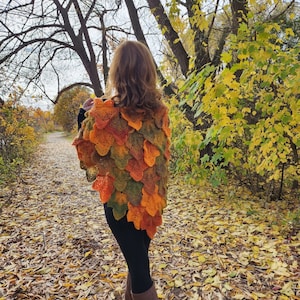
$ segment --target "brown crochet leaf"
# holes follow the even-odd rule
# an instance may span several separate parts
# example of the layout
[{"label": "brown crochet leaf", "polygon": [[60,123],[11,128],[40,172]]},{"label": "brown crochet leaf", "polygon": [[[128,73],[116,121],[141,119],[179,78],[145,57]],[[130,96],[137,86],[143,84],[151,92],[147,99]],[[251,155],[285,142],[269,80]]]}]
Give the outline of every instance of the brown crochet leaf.
[{"label": "brown crochet leaf", "polygon": [[143,147],[144,139],[143,135],[137,132],[134,132],[130,134],[126,143],[127,148],[128,146],[129,152],[134,158],[138,160],[142,160],[144,155],[143,152]]},{"label": "brown crochet leaf", "polygon": [[98,129],[102,129],[106,127],[106,126],[109,122],[119,111],[115,106],[114,108],[114,102],[111,100],[104,101],[104,102],[100,99],[96,98],[95,100],[94,98],[94,104],[90,111],[89,110],[89,115],[93,117],[95,121],[95,124]]},{"label": "brown crochet leaf", "polygon": [[155,164],[156,157],[160,155],[160,152],[155,145],[146,140],[144,140],[144,147],[143,145],[144,153],[144,160],[147,165],[151,167]]},{"label": "brown crochet leaf", "polygon": [[153,217],[146,213],[145,212],[140,223],[140,227],[142,230],[146,230],[148,236],[149,236],[152,240],[157,230],[157,227],[161,225],[162,223],[162,216],[158,214],[157,215]]},{"label": "brown crochet leaf", "polygon": [[118,220],[119,220],[125,216],[128,209],[128,207],[127,202],[128,204],[127,196],[126,194],[116,191],[112,196],[108,202],[107,206],[113,208],[113,214],[115,219]]},{"label": "brown crochet leaf", "polygon": [[115,166],[114,161],[108,156],[99,156],[98,154],[97,162],[98,174],[103,176],[107,174],[108,173],[110,174]]},{"label": "brown crochet leaf", "polygon": [[138,110],[134,111],[134,112],[128,109],[124,108],[121,109],[121,114],[124,119],[128,122],[128,125],[138,131],[142,126],[142,122],[144,118],[145,112],[144,110]]},{"label": "brown crochet leaf", "polygon": [[123,145],[126,141],[128,137],[129,129],[129,128],[126,121],[124,119],[120,118],[119,114],[112,118],[111,120],[106,127],[105,130],[111,134],[112,134],[115,139],[116,143],[119,145]]},{"label": "brown crochet leaf", "polygon": [[143,177],[141,181],[144,184],[144,188],[146,192],[150,194],[155,192],[155,185],[160,179],[156,172],[156,168],[155,167],[151,167],[151,168],[146,169],[143,174]]},{"label": "brown crochet leaf", "polygon": [[134,205],[138,205],[141,201],[142,197],[142,191],[143,185],[141,182],[137,182],[131,179],[131,180],[128,181],[126,188],[123,192],[127,195],[128,199],[129,202]]},{"label": "brown crochet leaf", "polygon": [[127,165],[125,169],[128,171],[129,171],[130,175],[134,180],[139,181],[142,179],[144,170],[146,170],[148,167],[146,163],[145,163],[143,159],[141,160],[137,160],[134,158],[133,158],[129,160]]},{"label": "brown crochet leaf", "polygon": [[132,158],[132,157],[129,153],[129,152],[128,148],[124,145],[117,145],[115,142],[111,148],[111,158],[114,159],[116,166],[120,169],[125,169],[126,165],[128,164],[128,160]]},{"label": "brown crochet leaf", "polygon": [[158,128],[162,128],[165,133],[167,137],[170,137],[171,133],[171,131],[169,127],[169,122],[168,111],[166,107],[164,106],[157,110],[154,115],[155,117],[155,123]]},{"label": "brown crochet leaf", "polygon": [[88,141],[80,139],[76,139],[73,141],[73,145],[77,146],[76,147],[78,158],[82,163],[81,165],[84,169],[95,165],[95,163],[92,158],[93,154],[95,151],[95,145],[92,143]]}]

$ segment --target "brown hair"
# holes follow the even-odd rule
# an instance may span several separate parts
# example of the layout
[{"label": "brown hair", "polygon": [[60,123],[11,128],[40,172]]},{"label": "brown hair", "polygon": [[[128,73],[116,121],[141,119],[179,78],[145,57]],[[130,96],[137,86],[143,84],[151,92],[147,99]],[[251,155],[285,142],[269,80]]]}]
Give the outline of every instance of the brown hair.
[{"label": "brown hair", "polygon": [[143,43],[135,41],[125,41],[120,44],[115,51],[113,59],[110,68],[107,89],[107,94],[114,97],[115,102],[119,106],[127,107],[131,109],[143,108],[152,110],[160,106],[161,92],[156,86],[157,82],[156,68],[151,54],[148,48]]}]

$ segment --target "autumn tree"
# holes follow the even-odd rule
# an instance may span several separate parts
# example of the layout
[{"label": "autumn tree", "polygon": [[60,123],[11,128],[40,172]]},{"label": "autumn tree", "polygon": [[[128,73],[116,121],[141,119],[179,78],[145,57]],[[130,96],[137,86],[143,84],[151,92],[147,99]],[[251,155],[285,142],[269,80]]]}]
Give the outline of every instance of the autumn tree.
[{"label": "autumn tree", "polygon": [[90,97],[90,92],[88,89],[77,86],[63,93],[54,108],[54,120],[67,132],[71,132],[77,125],[76,121],[77,119],[76,117],[81,104],[88,98]]}]

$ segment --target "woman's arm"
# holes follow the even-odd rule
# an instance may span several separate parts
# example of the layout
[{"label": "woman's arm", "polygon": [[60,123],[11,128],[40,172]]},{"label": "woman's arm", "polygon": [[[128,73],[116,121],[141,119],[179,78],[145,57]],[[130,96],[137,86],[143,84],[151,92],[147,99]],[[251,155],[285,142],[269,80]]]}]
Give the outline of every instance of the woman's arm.
[{"label": "woman's arm", "polygon": [[92,98],[88,98],[90,99],[87,99],[84,103],[82,108],[80,108],[77,118],[78,128],[79,131],[81,127],[81,125],[83,121],[86,117],[85,115],[86,111],[90,110],[93,105],[94,102]]}]

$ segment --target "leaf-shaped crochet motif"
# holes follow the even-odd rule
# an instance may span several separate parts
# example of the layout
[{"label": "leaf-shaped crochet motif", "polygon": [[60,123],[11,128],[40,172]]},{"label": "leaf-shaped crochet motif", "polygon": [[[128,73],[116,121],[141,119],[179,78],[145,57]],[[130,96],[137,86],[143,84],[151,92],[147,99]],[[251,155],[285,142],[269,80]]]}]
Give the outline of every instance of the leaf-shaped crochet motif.
[{"label": "leaf-shaped crochet motif", "polygon": [[105,128],[106,131],[113,135],[117,144],[119,145],[123,145],[126,141],[128,137],[129,129],[129,128],[126,121],[120,117],[118,113],[116,116],[111,119],[111,120]]},{"label": "leaf-shaped crochet motif", "polygon": [[162,223],[162,216],[160,215],[159,214],[153,217],[149,215],[146,213],[145,212],[141,221],[140,226],[142,230],[146,230],[148,236],[152,239],[154,236],[157,230],[157,227],[161,225]]},{"label": "leaf-shaped crochet motif", "polygon": [[129,222],[133,222],[135,227],[137,230],[141,229],[141,224],[145,210],[145,208],[140,205],[134,206],[136,205],[132,205],[129,201],[128,203],[128,207],[127,220]]},{"label": "leaf-shaped crochet motif", "polygon": [[94,100],[94,104],[92,108],[89,112],[89,115],[94,118],[95,124],[98,129],[102,129],[106,127],[106,126],[115,115],[119,112],[118,108],[114,107],[114,102],[111,100],[102,101],[101,99],[97,98],[95,99]]},{"label": "leaf-shaped crochet motif", "polygon": [[126,143],[127,148],[128,146],[129,152],[134,158],[138,160],[142,160],[144,155],[143,152],[143,147],[144,139],[143,135],[137,132],[134,132],[130,134]]},{"label": "leaf-shaped crochet motif", "polygon": [[155,164],[156,157],[160,155],[160,152],[155,145],[146,140],[144,140],[144,147],[143,145],[144,153],[144,160],[147,165],[151,167]]},{"label": "leaf-shaped crochet motif", "polygon": [[98,170],[98,174],[103,176],[107,174],[108,172],[109,174],[111,173],[115,166],[114,161],[108,156],[102,156],[102,157],[98,155],[98,157],[96,161],[96,163]]},{"label": "leaf-shaped crochet motif", "polygon": [[104,129],[96,130],[95,129],[90,132],[90,139],[95,145],[96,150],[99,155],[104,156],[108,153],[110,149],[114,142],[114,137]]},{"label": "leaf-shaped crochet motif", "polygon": [[134,112],[131,111],[125,108],[122,108],[121,111],[122,116],[128,123],[128,125],[138,131],[142,126],[142,122],[144,118],[145,112],[144,110],[137,110]]},{"label": "leaf-shaped crochet motif", "polygon": [[146,169],[143,174],[143,177],[141,181],[144,184],[144,188],[146,192],[150,194],[155,192],[155,185],[160,179],[156,172],[156,168],[155,167],[151,167],[151,168]]},{"label": "leaf-shaped crochet motif", "polygon": [[128,163],[129,159],[133,158],[132,157],[129,153],[129,152],[128,148],[124,145],[120,145],[114,144],[113,145],[111,148],[111,158],[114,159],[116,166],[120,169],[125,169],[125,168]]},{"label": "leaf-shaped crochet motif", "polygon": [[141,181],[141,180],[143,177],[143,173],[148,167],[146,163],[145,163],[143,159],[141,160],[137,160],[134,158],[133,158],[129,160],[127,165],[125,169],[129,172],[131,177],[136,181]]},{"label": "leaf-shaped crochet motif", "polygon": [[98,175],[92,186],[93,189],[99,191],[100,197],[100,199],[102,203],[106,203],[110,198],[114,190],[113,181],[114,183],[114,178],[108,175],[103,176],[99,175]]},{"label": "leaf-shaped crochet motif", "polygon": [[154,193],[149,194],[144,190],[146,189],[142,189],[142,195],[143,193],[141,204],[146,210],[150,216],[154,217],[157,213],[161,214],[163,209],[166,205],[166,202],[164,198],[158,194],[158,187],[156,184]]},{"label": "leaf-shaped crochet motif", "polygon": [[118,220],[119,220],[125,216],[128,209],[127,202],[128,204],[127,196],[126,194],[116,191],[112,196],[108,202],[107,204],[109,208],[110,207],[113,208],[113,214],[115,219]]},{"label": "leaf-shaped crochet motif", "polygon": [[76,139],[73,141],[73,145],[77,146],[76,147],[78,158],[83,164],[82,167],[84,166],[84,169],[95,165],[95,163],[92,158],[95,151],[95,145],[92,143],[88,141],[80,139]]},{"label": "leaf-shaped crochet motif", "polygon": [[167,137],[170,137],[171,133],[171,131],[169,127],[169,122],[168,111],[166,107],[163,107],[159,109],[154,113],[154,117],[155,123],[158,128],[162,128]]},{"label": "leaf-shaped crochet motif", "polygon": [[139,182],[137,182],[131,179],[131,180],[128,181],[126,188],[123,192],[127,195],[128,199],[129,202],[134,205],[138,205],[141,201],[142,197],[142,192],[143,184]]},{"label": "leaf-shaped crochet motif", "polygon": [[115,178],[114,185],[116,189],[117,190],[121,192],[125,190],[126,187],[128,182],[131,178],[128,172],[124,170],[120,170],[119,168],[115,167],[112,171],[111,175]]}]

